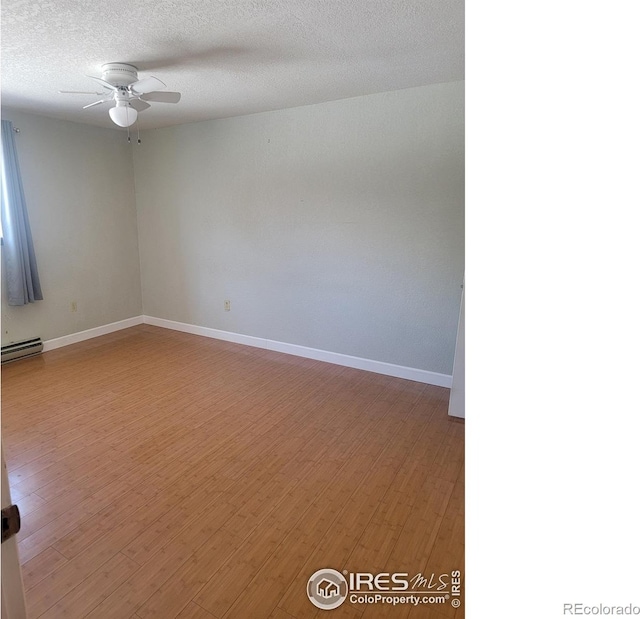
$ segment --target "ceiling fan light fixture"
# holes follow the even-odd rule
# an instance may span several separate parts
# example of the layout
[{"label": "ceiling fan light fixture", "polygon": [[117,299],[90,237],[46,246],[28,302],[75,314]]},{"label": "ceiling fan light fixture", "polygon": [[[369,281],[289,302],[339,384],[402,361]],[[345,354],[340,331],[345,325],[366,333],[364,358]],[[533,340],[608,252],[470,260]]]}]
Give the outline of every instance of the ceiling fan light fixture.
[{"label": "ceiling fan light fixture", "polygon": [[136,109],[132,107],[128,101],[117,101],[115,107],[110,108],[109,113],[111,120],[117,125],[121,127],[129,127],[135,123],[137,119],[138,113]]},{"label": "ceiling fan light fixture", "polygon": [[138,114],[152,106],[146,101],[175,104],[181,100],[181,93],[164,91],[166,84],[157,78],[150,75],[138,80],[137,68],[133,65],[121,63],[108,63],[102,66],[102,77],[86,76],[101,84],[102,91],[98,92],[74,91],[59,91],[68,94],[94,94],[104,98],[84,106],[83,110],[102,104],[115,102],[115,107],[109,108],[109,115],[113,123],[122,128],[128,128],[135,124],[138,118]]}]

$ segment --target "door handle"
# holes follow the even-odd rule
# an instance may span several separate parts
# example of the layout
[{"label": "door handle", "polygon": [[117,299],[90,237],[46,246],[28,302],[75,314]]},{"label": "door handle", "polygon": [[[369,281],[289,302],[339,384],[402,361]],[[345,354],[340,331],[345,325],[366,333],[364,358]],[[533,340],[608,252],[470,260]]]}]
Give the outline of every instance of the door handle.
[{"label": "door handle", "polygon": [[20,513],[17,505],[16,504],[4,508],[2,508],[1,515],[2,525],[1,542],[3,543],[19,532],[21,524]]}]

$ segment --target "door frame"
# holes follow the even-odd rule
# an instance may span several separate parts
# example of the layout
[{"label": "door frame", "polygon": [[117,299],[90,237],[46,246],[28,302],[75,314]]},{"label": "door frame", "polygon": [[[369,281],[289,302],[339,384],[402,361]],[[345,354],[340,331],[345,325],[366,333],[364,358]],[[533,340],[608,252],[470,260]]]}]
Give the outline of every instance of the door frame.
[{"label": "door frame", "polygon": [[455,352],[448,414],[454,417],[465,418],[465,308],[464,283],[462,283],[462,290],[456,346]]},{"label": "door frame", "polygon": [[[1,566],[1,599],[2,619],[26,619],[26,611],[23,582],[17,547],[16,537],[14,536],[2,543],[1,550],[2,557]],[[2,442],[1,449],[1,504],[2,508],[12,505],[9,482],[4,454],[4,447]]]}]

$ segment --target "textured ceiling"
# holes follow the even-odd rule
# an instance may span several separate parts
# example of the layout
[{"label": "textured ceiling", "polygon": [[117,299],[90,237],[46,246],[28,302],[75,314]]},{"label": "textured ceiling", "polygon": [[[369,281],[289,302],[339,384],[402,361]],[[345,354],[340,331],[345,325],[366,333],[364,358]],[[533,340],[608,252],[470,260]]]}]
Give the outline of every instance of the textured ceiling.
[{"label": "textured ceiling", "polygon": [[156,103],[139,115],[140,128],[151,128],[297,106],[379,92],[463,79],[464,61],[464,0],[7,0],[1,0],[2,59],[1,90],[3,105],[49,116],[113,128],[106,103],[86,110],[80,108],[99,97],[58,94],[58,90],[96,91],[95,83],[84,75],[101,76],[100,66],[110,61],[137,65],[140,78],[152,74],[167,84],[167,89],[183,93],[178,105]]}]

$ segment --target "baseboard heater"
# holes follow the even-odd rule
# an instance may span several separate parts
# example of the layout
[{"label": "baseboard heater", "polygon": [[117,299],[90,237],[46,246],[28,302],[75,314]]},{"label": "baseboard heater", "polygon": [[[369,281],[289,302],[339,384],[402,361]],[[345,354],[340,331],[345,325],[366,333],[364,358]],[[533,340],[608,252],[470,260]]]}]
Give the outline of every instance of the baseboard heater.
[{"label": "baseboard heater", "polygon": [[1,347],[1,362],[2,364],[42,353],[43,347],[43,343],[40,337],[34,338],[12,343]]}]

